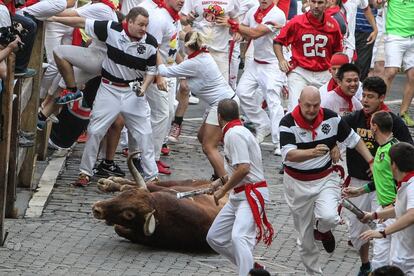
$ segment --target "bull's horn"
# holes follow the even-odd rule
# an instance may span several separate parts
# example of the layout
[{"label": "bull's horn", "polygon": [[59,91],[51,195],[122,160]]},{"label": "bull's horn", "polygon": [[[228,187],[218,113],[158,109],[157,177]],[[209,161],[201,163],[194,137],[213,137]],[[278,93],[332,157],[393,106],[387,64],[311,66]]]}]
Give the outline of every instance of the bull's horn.
[{"label": "bull's horn", "polygon": [[139,188],[143,188],[147,190],[148,190],[145,182],[143,178],[136,168],[133,163],[133,159],[136,155],[140,153],[139,151],[135,151],[135,152],[129,154],[127,161],[128,166],[129,170],[133,177],[136,183]]},{"label": "bull's horn", "polygon": [[154,210],[151,212],[146,214],[145,217],[145,221],[143,227],[143,229],[144,235],[149,236],[151,236],[155,231],[156,226],[156,222],[154,214],[155,210]]}]

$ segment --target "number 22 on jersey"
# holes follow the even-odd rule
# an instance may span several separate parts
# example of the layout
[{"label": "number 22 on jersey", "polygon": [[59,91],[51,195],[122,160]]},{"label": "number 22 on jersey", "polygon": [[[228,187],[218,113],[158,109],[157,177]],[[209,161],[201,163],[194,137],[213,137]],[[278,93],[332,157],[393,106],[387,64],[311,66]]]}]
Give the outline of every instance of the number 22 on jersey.
[{"label": "number 22 on jersey", "polygon": [[316,35],[312,34],[305,34],[302,36],[303,48],[303,53],[305,57],[316,57],[314,56],[322,57],[326,57],[326,51],[324,48],[326,45],[328,41],[328,37],[324,35],[320,34]]}]

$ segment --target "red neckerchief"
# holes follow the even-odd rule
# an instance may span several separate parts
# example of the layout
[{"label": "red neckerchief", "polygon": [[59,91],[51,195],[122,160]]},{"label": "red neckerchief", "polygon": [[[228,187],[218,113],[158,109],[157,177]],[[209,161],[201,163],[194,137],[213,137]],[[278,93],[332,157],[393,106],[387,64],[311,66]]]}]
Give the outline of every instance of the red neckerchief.
[{"label": "red neckerchief", "polygon": [[334,6],[327,8],[325,12],[326,15],[331,16],[341,11],[340,7],[338,6]]},{"label": "red neckerchief", "polygon": [[378,111],[383,111],[390,112],[390,110],[387,105],[386,105],[383,103],[382,102],[378,110],[374,112],[371,114],[366,114],[364,113],[366,117],[366,124],[368,129],[370,129],[370,125],[371,119],[372,114]]},{"label": "red neckerchief", "polygon": [[172,18],[173,18],[174,22],[180,20],[180,16],[178,12],[170,7],[162,0],[153,0],[154,3],[160,8],[165,8]]},{"label": "red neckerchief", "polygon": [[81,32],[79,28],[74,28],[73,32],[72,33],[72,45],[76,46],[80,46],[82,45],[82,41],[83,41]]},{"label": "red neckerchief", "polygon": [[340,86],[337,86],[334,90],[334,92],[345,100],[348,104],[348,108],[350,112],[353,110],[353,106],[352,99],[353,96],[349,96],[345,94],[342,90]]},{"label": "red neckerchief", "polygon": [[327,90],[329,92],[334,90],[338,85],[334,79],[332,78],[331,78],[328,83]]},{"label": "red neckerchief", "polygon": [[397,190],[400,189],[400,188],[402,184],[403,183],[408,182],[413,176],[414,178],[414,171],[409,171],[411,172],[407,172],[407,173],[403,178],[401,181],[397,182]]},{"label": "red neckerchief", "polygon": [[237,119],[230,121],[224,126],[222,131],[223,133],[223,140],[225,135],[229,129],[235,126],[241,126],[243,125],[240,119]]},{"label": "red neckerchief", "polygon": [[263,11],[260,7],[260,5],[254,15],[254,18],[257,23],[261,24],[263,19],[274,6],[274,3],[272,3],[269,7],[264,10]]},{"label": "red neckerchief", "polygon": [[194,58],[195,57],[202,53],[207,53],[209,52],[207,48],[203,47],[202,48],[188,55],[188,59]]},{"label": "red neckerchief", "polygon": [[11,1],[7,4],[5,4],[9,11],[12,15],[15,15],[16,10],[15,6],[14,1]]},{"label": "red neckerchief", "polygon": [[0,0],[0,4],[5,5],[3,1],[1,0]]},{"label": "red neckerchief", "polygon": [[311,131],[313,140],[315,139],[317,135],[316,130],[318,127],[322,122],[324,117],[324,112],[322,108],[320,108],[318,114],[313,123],[314,124],[309,124],[303,117],[301,113],[301,110],[299,105],[298,104],[292,112],[291,111],[292,116],[299,127]]},{"label": "red neckerchief", "polygon": [[314,16],[313,15],[309,10],[305,15],[309,22],[312,26],[319,30],[319,29],[323,29],[325,23],[326,18],[325,13],[322,21],[318,21],[320,20]]},{"label": "red neckerchief", "polygon": [[111,9],[115,11],[116,9],[117,11],[117,8],[114,3],[109,0],[100,0],[100,2],[106,5],[111,8]]},{"label": "red neckerchief", "polygon": [[136,37],[131,35],[129,32],[128,27],[128,23],[125,21],[123,21],[122,24],[123,29],[128,36],[135,39],[139,41],[141,38]]},{"label": "red neckerchief", "polygon": [[39,2],[39,0],[28,0],[28,2],[27,0],[23,6],[24,7],[28,7],[33,5]]}]

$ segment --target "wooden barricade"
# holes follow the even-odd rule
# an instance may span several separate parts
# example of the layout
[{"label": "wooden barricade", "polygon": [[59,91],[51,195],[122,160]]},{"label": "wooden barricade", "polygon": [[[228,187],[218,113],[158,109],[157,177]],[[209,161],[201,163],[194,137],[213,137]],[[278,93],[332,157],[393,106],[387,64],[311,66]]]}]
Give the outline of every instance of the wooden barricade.
[{"label": "wooden barricade", "polygon": [[4,221],[6,210],[6,201],[8,192],[7,189],[9,165],[10,147],[11,137],[12,115],[13,90],[14,82],[14,72],[15,54],[10,54],[7,60],[7,78],[4,84],[5,88],[1,96],[1,126],[0,133],[1,137],[0,142],[0,246],[4,245],[4,241],[6,236],[6,232],[4,228]]},{"label": "wooden barricade", "polygon": [[[14,79],[14,73],[15,55],[11,54],[7,61],[7,79],[5,85],[6,89],[2,96],[2,127],[1,131],[2,139],[0,143],[0,245],[2,245],[5,237],[4,222],[4,217],[16,217],[18,211],[15,207],[16,195],[16,191],[17,187],[33,190],[37,188],[33,184],[33,176],[35,171],[38,152],[40,150],[40,156],[44,161],[47,153],[48,133],[50,133],[50,124],[41,136],[37,131],[37,116],[39,104],[40,85],[41,85],[44,42],[44,30],[43,23],[39,21],[37,30],[36,39],[32,51],[29,67],[34,69],[38,72],[34,77]],[[34,134],[35,145],[32,147],[19,147],[19,134],[20,130]]]}]

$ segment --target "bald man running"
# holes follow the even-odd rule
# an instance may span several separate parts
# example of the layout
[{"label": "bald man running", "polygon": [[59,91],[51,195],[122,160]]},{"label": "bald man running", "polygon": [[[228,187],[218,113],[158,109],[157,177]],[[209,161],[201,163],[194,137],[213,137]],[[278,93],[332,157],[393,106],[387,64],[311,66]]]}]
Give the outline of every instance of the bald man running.
[{"label": "bald man running", "polygon": [[333,111],[320,107],[321,98],[318,89],[312,86],[306,86],[302,91],[299,98],[299,103],[292,112],[283,117],[280,124],[280,137],[282,157],[285,172],[284,176],[285,198],[293,216],[294,226],[297,231],[301,258],[308,275],[322,275],[322,270],[318,263],[319,253],[314,240],[321,240],[325,249],[329,254],[335,250],[335,239],[331,231],[339,223],[340,219],[337,210],[340,198],[340,186],[339,167],[332,164],[330,150],[339,142],[350,148],[355,148],[368,163],[374,159],[359,136]]}]

